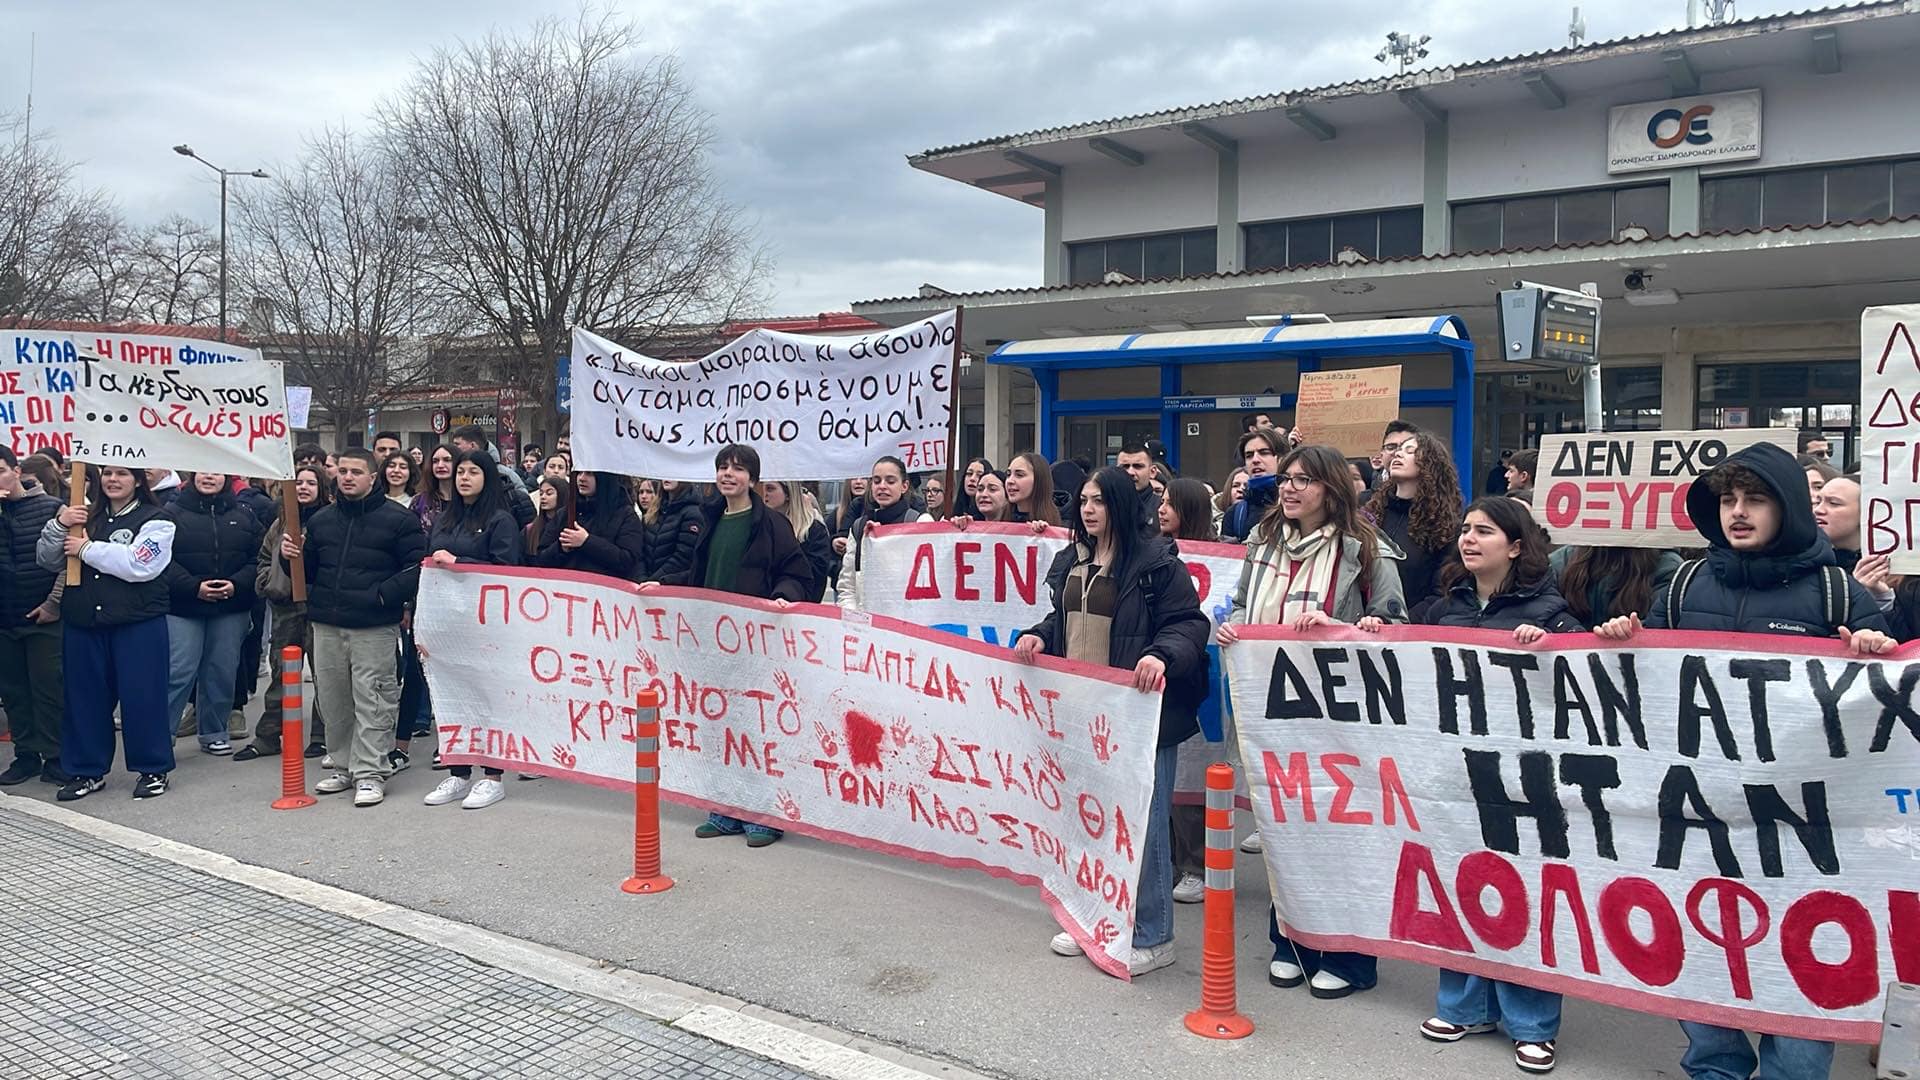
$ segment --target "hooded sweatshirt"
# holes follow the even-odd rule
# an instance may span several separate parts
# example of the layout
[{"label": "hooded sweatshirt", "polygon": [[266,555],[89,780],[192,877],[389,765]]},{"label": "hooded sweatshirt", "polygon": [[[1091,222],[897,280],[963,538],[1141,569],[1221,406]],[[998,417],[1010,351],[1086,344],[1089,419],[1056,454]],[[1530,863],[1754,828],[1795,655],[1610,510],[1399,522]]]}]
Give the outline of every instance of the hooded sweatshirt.
[{"label": "hooded sweatshirt", "polygon": [[[1687,509],[1695,528],[1711,546],[1702,569],[1683,570],[1656,596],[1647,627],[1797,635],[1816,638],[1835,636],[1836,626],[1827,619],[1830,609],[1848,629],[1889,630],[1878,604],[1860,583],[1838,570],[1832,546],[1819,529],[1805,493],[1805,476],[1789,452],[1764,442],[1740,450],[1714,471],[1738,464],[1756,474],[1780,513],[1779,533],[1763,549],[1746,553],[1731,548],[1720,520],[1719,496],[1708,485],[1709,471],[1694,482],[1687,496]],[[1674,606],[1681,617],[1670,626],[1667,618],[1669,591],[1684,582],[1686,590]],[[1828,603],[1827,592],[1830,586],[1845,592]]]}]

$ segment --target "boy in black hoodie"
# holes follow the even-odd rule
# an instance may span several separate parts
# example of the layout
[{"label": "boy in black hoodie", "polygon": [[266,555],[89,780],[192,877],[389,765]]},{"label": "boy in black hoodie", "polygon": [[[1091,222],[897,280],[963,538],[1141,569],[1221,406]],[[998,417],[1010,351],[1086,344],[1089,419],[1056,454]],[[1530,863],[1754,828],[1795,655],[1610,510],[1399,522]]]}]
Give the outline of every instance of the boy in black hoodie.
[{"label": "boy in black hoodie", "polygon": [[[1686,564],[1654,599],[1645,627],[1841,638],[1855,654],[1886,653],[1896,648],[1878,604],[1864,588],[1837,566],[1833,548],[1816,523],[1804,491],[1805,476],[1791,454],[1772,444],[1758,444],[1739,451],[1694,482],[1686,501],[1694,526],[1711,546],[1704,562]],[[1833,1043],[1763,1033],[1757,1056],[1744,1031],[1699,1022],[1681,1021],[1690,1042],[1681,1066],[1693,1080],[1759,1076],[1819,1080],[1830,1073]],[[1638,614],[1614,618],[1594,630],[1598,637],[1627,641],[1643,624]]]}]

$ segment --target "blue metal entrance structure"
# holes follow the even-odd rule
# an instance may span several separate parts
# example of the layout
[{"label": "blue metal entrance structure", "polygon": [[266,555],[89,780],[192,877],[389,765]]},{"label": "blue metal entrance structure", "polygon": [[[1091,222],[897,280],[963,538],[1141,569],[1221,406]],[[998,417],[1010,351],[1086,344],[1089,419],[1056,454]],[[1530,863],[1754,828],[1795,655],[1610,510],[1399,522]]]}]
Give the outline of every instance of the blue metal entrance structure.
[{"label": "blue metal entrance structure", "polygon": [[[1401,407],[1451,407],[1451,429],[1449,437],[1456,462],[1472,462],[1474,349],[1462,320],[1451,314],[1428,318],[1397,318],[1346,322],[1296,321],[1286,316],[1275,326],[1005,342],[987,358],[988,362],[1029,369],[1038,387],[1038,429],[1041,453],[1051,460],[1057,458],[1061,417],[1150,413],[1159,415],[1161,440],[1168,448],[1170,465],[1179,470],[1177,419],[1185,412],[1216,407],[1214,397],[1182,398],[1182,371],[1188,365],[1282,360],[1294,362],[1299,372],[1319,371],[1328,360],[1382,360],[1419,356],[1447,356],[1451,362],[1451,388],[1402,390]],[[1148,366],[1159,368],[1160,397],[1059,400],[1059,372]],[[1247,399],[1230,409],[1292,411],[1297,395],[1291,393]],[[1462,465],[1462,488],[1472,489],[1471,467]]]}]

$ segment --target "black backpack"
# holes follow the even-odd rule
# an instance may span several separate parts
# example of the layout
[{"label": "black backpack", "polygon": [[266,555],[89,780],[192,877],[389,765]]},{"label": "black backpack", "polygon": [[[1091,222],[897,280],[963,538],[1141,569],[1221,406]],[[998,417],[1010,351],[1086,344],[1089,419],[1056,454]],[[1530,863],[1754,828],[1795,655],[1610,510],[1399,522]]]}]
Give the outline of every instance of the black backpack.
[{"label": "black backpack", "polygon": [[[1850,622],[1851,614],[1851,596],[1847,572],[1836,565],[1822,566],[1823,606],[1824,616],[1829,632],[1833,633]],[[1675,574],[1666,597],[1666,624],[1668,628],[1677,628],[1685,594],[1705,560],[1701,559],[1687,562]]]}]

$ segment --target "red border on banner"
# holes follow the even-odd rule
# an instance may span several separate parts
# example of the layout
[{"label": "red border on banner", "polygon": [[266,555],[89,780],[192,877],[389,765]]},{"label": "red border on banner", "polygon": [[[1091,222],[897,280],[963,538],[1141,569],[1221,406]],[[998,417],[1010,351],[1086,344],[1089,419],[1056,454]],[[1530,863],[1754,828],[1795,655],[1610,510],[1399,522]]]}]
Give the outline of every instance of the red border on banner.
[{"label": "red border on banner", "polygon": [[[1401,941],[1303,931],[1280,919],[1287,937],[1321,950],[1354,952],[1450,969],[1531,986],[1636,1011],[1735,1028],[1810,1039],[1872,1043],[1881,1039],[1882,1023],[1870,1020],[1824,1019],[1707,1003],[1625,987],[1599,979],[1561,975]],[[1534,645],[1519,645],[1507,631],[1424,625],[1390,624],[1373,633],[1342,624],[1301,632],[1274,625],[1245,625],[1236,627],[1242,640],[1389,642],[1412,644],[1446,643],[1540,652],[1659,649],[1846,657],[1853,654],[1836,638],[1809,639],[1776,635],[1645,629],[1626,641],[1605,640],[1590,633],[1550,634]],[[1920,640],[1868,658],[1897,662],[1920,656]]]},{"label": "red border on banner", "polygon": [[[423,561],[423,569],[543,581],[572,581],[627,593],[638,598],[656,597],[702,601],[778,615],[794,613],[825,617],[847,624],[866,617],[872,626],[940,646],[1000,660],[1011,660],[1012,650],[912,624],[887,616],[855,616],[851,619],[836,605],[801,603],[782,608],[770,601],[738,595],[676,586],[658,586],[643,590],[633,582],[574,570],[474,564],[439,566]],[[1041,878],[1002,867],[915,849],[791,820],[784,817],[707,800],[668,789],[671,772],[663,760],[661,794],[669,801],[834,843],[949,868],[980,872],[1037,890],[1060,926],[1080,944],[1088,959],[1108,974],[1130,981],[1126,963],[1101,951],[1088,934],[1078,927]],[[544,776],[556,777],[630,793],[635,785],[631,779],[603,777],[542,763],[443,751],[442,763],[521,771],[536,768]],[[1132,671],[1040,655],[1032,665],[1132,689]]]}]

